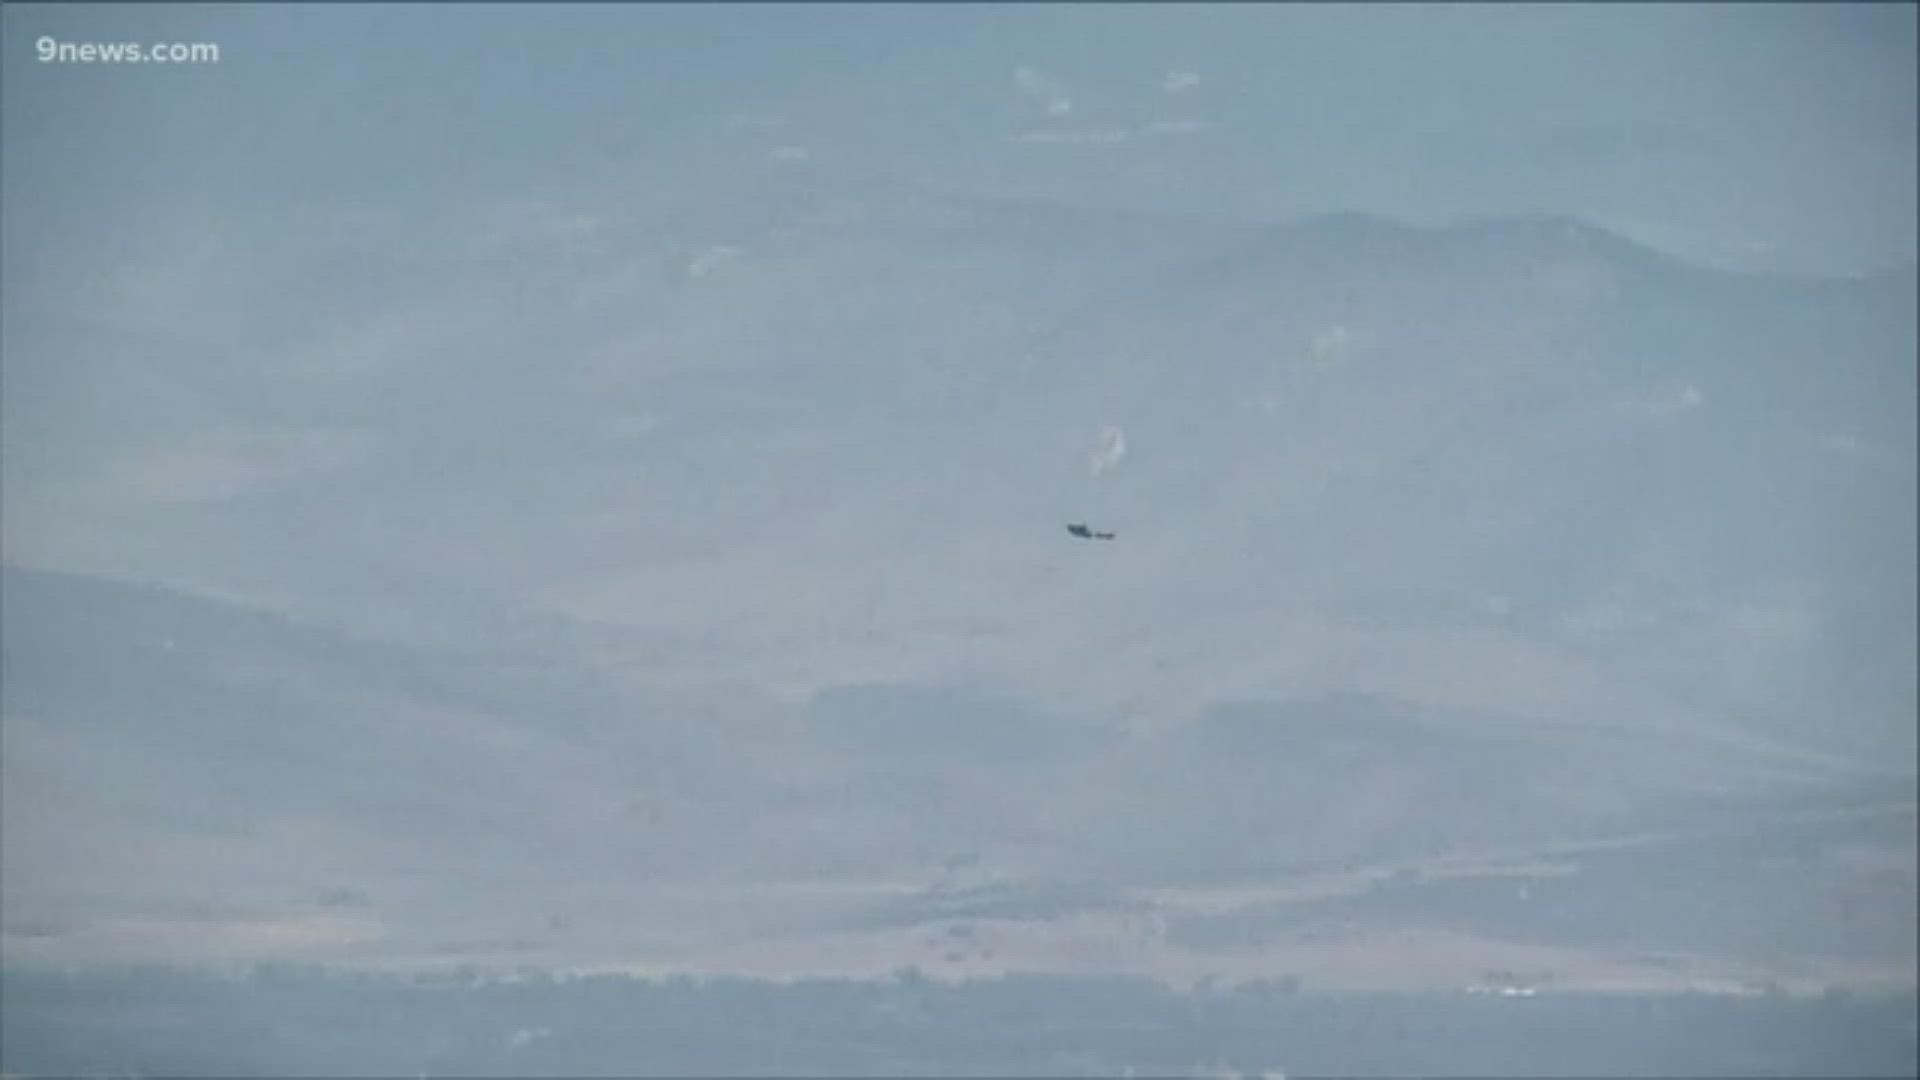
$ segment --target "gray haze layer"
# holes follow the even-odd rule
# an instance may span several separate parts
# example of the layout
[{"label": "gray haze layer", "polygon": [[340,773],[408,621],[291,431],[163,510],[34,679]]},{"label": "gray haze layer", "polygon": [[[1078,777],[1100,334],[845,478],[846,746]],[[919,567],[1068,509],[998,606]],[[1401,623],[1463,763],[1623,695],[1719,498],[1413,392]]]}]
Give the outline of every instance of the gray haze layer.
[{"label": "gray haze layer", "polygon": [[[4,400],[0,404],[0,541],[4,541],[4,961],[10,968],[299,961],[410,972],[447,967],[779,976],[1048,973],[1386,989],[1912,989],[1915,982],[1915,84],[1912,6],[1362,7],[12,7],[4,19]],[[217,42],[220,62],[190,67],[38,63],[36,40]]]}]

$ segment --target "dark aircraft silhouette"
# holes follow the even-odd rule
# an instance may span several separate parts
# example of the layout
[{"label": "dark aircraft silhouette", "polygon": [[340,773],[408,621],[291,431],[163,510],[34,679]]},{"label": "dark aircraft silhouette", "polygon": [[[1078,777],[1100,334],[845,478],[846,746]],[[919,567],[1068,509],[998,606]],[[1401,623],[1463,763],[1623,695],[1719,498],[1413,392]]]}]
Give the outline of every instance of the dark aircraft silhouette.
[{"label": "dark aircraft silhouette", "polygon": [[1067,524],[1067,531],[1073,536],[1083,539],[1112,540],[1116,535],[1112,532],[1097,532],[1092,530],[1086,525],[1082,523]]}]

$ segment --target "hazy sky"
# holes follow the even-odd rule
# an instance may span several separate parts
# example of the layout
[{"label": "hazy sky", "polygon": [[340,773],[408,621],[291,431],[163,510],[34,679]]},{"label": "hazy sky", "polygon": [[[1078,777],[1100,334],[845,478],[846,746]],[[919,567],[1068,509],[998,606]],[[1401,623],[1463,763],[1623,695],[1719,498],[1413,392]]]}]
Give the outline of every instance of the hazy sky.
[{"label": "hazy sky", "polygon": [[[227,206],[351,200],[429,204],[463,190],[594,182],[612,167],[629,181],[669,182],[776,167],[792,159],[974,191],[1037,193],[1085,203],[1176,208],[1270,218],[1352,208],[1420,219],[1529,210],[1580,214],[1675,250],[1745,265],[1849,272],[1914,259],[1915,25],[1913,5],[1004,5],[881,5],[124,7],[11,5],[6,15],[9,224],[20,227],[9,257],[29,258],[44,227],[71,249],[96,226],[149,231]],[[222,47],[218,65],[171,68],[37,64],[32,49],[42,35],[73,41],[209,41]]]}]

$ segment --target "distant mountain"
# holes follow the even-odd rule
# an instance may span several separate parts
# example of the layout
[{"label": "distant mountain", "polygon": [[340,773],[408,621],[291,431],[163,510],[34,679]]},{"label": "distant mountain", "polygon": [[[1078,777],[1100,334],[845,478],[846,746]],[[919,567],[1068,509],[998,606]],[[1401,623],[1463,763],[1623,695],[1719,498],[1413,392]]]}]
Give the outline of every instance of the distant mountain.
[{"label": "distant mountain", "polygon": [[[1464,859],[1528,867],[1563,848],[1682,833],[1708,819],[1887,805],[1886,785],[1911,780],[1915,730],[1915,329],[1912,272],[1847,282],[1750,277],[1690,266],[1578,221],[1537,216],[1423,228],[1344,214],[1273,226],[1084,210],[819,179],[717,186],[684,198],[448,210],[392,232],[305,223],[226,254],[251,268],[186,343],[166,345],[192,395],[85,392],[132,362],[88,348],[84,320],[44,312],[14,353],[73,360],[8,400],[8,418],[63,404],[85,423],[36,425],[28,457],[10,435],[5,630],[9,863],[39,890],[9,906],[60,931],[7,930],[10,955],[107,955],[131,939],[162,952],[188,930],[139,922],[123,898],[141,890],[238,955],[275,940],[326,954],[340,914],[315,897],[363,894],[345,958],[465,956],[566,967],[609,955],[704,969],[862,970],[944,928],[958,894],[1007,917],[992,965],[1195,972],[1220,959],[1195,941],[1141,932],[1138,918],[1206,919],[1221,880],[1351,895],[1358,874]],[[150,862],[68,860],[67,830],[173,856]],[[291,301],[319,271],[352,282],[321,312]],[[1810,840],[1891,858],[1884,834]],[[1075,542],[1068,521],[1114,530],[1114,543]],[[1911,896],[1910,852],[1879,884]]]}]

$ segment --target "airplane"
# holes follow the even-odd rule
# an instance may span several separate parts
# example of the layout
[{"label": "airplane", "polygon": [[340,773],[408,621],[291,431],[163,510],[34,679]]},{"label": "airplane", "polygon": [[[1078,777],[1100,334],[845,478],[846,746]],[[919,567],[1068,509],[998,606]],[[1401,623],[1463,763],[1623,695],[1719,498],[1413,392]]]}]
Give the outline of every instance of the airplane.
[{"label": "airplane", "polygon": [[1115,539],[1115,533],[1094,531],[1082,523],[1067,524],[1067,531],[1073,536],[1083,539],[1110,540]]}]

